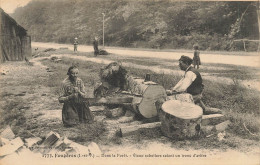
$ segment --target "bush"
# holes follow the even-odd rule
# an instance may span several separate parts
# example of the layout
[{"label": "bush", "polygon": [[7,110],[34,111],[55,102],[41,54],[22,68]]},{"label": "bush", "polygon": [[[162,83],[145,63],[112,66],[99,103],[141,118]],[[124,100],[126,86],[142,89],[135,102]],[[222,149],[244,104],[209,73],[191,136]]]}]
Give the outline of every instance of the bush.
[{"label": "bush", "polygon": [[234,42],[233,45],[233,49],[239,51],[245,51],[246,48],[246,51],[257,51],[258,49],[258,42],[245,41],[245,47],[244,49],[244,45],[243,41],[236,41],[238,42]]}]

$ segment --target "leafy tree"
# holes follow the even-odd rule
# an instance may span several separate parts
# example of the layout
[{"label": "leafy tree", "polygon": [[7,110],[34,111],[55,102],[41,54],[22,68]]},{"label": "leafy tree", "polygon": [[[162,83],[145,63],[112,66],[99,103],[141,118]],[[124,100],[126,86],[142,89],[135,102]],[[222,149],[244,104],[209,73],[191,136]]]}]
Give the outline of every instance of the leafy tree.
[{"label": "leafy tree", "polygon": [[169,1],[161,0],[157,1],[139,0],[134,1],[122,0],[36,0],[31,2],[25,7],[18,8],[12,16],[23,26],[28,29],[28,33],[32,36],[33,41],[38,41],[68,43],[72,43],[74,37],[78,36],[80,44],[91,44],[94,36],[98,36],[102,39],[102,26],[103,18],[102,13],[105,13],[105,35],[106,45],[133,47],[168,48],[185,48],[191,49],[193,44],[198,43],[202,49],[216,50],[233,49],[235,46],[232,40],[245,38],[250,39],[259,39],[259,34],[258,17],[257,12],[259,9],[256,2],[225,1],[215,2]]}]

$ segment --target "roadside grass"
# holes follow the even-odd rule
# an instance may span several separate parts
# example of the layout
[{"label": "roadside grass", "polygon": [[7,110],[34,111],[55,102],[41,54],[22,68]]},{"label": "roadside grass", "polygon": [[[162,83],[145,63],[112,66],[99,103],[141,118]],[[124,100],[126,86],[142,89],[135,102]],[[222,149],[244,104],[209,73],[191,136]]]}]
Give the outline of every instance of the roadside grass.
[{"label": "roadside grass", "polygon": [[47,59],[42,60],[41,63],[49,67],[49,68],[54,71],[49,75],[49,81],[45,82],[45,86],[49,87],[54,88],[55,93],[58,97],[58,93],[61,86],[62,81],[67,77],[67,72],[69,67],[73,65],[77,65],[79,69],[79,76],[83,81],[85,83],[85,87],[88,94],[94,92],[92,91],[95,85],[100,81],[99,78],[99,74],[100,68],[104,65],[86,61],[74,60],[69,59],[71,58],[61,57],[62,61],[58,63],[53,62]]},{"label": "roadside grass", "polygon": [[[244,88],[234,79],[234,83],[230,85],[223,84],[206,80],[204,80],[205,89],[203,95],[204,95],[203,100],[207,106],[218,108],[222,109],[231,121],[231,126],[229,130],[235,134],[245,138],[250,138],[252,137],[243,126],[245,124],[248,129],[253,133],[258,134],[260,133],[259,126],[259,119],[260,113],[259,109],[260,105],[259,101],[260,97],[260,92]],[[166,89],[168,89],[178,82],[181,77],[164,74],[158,74],[153,72],[149,70],[138,69],[134,68],[126,67],[127,73],[135,76],[144,78],[146,73],[151,74],[151,80],[161,85]],[[91,62],[85,62],[77,60],[72,60],[78,64],[80,69],[80,76],[87,85],[93,86],[94,82],[100,81],[98,75],[100,68],[105,65]],[[66,75],[68,65],[72,64],[71,59],[67,58],[62,58],[62,64],[48,62],[49,67],[50,66],[56,67],[60,66],[61,68],[56,70],[59,72],[54,76],[57,82],[53,84],[58,85]],[[94,75],[86,74],[82,73],[89,73],[90,71]]]},{"label": "roadside grass", "polygon": [[[132,50],[143,51],[160,52],[174,52],[189,53],[193,54],[194,50],[188,49],[159,49],[143,48],[130,48],[114,47],[109,47],[107,48],[122,50]],[[220,55],[218,54],[225,55],[229,55],[244,56],[248,56],[253,55],[258,56],[257,52],[253,51],[254,52],[237,51],[217,51],[209,50],[211,51],[204,50],[200,50],[201,54],[205,54]]]},{"label": "roadside grass", "polygon": [[[122,47],[110,46],[106,46],[105,50],[108,49],[126,50],[146,51],[155,52],[174,52],[189,53],[193,54],[194,50],[190,49],[170,49],[164,48],[166,49],[161,49],[143,48],[132,48]],[[255,52],[236,51],[219,51],[209,50],[211,51],[204,50],[200,50],[201,54],[205,54],[220,55],[218,54],[224,55],[228,55],[245,56],[249,56],[253,55],[258,56],[258,52],[253,51]],[[45,48],[37,47],[33,46],[33,49],[38,48],[39,48],[38,52],[40,50],[44,50],[48,48]],[[77,47],[79,48],[82,46],[80,45]],[[84,45],[87,46],[92,46],[90,45]],[[94,51],[95,50],[93,50],[92,55]],[[59,49],[58,49],[56,50],[61,50]],[[73,52],[73,50],[70,51]],[[108,52],[110,51],[108,50],[107,50]],[[80,53],[80,52],[81,51],[77,52]]]},{"label": "roadside grass", "polygon": [[[253,90],[247,89],[243,87],[235,80],[233,84],[229,85],[223,84],[217,82],[213,82],[208,80],[204,80],[205,88],[203,94],[203,100],[207,106],[218,108],[222,110],[227,115],[231,122],[229,130],[233,133],[241,137],[245,138],[258,139],[260,135],[260,131],[259,127],[260,123],[259,119],[260,115],[260,102],[259,104],[260,96],[260,92]],[[166,89],[168,89],[173,86],[180,80],[180,76],[174,76],[161,74],[157,74],[149,70],[144,70],[132,68],[127,68],[128,72],[136,76],[143,77],[144,79],[145,74],[148,73],[152,75],[151,80],[161,85]],[[258,138],[251,136],[249,132],[243,127],[244,123],[248,129],[251,133],[256,134]]]},{"label": "roadside grass", "polygon": [[[7,87],[6,89],[0,91],[1,104],[0,105],[0,130],[3,130],[8,124],[11,128],[17,137],[26,138],[31,137],[34,135],[43,138],[45,134],[42,132],[47,133],[51,130],[58,132],[61,136],[65,136],[72,140],[73,140],[82,144],[86,144],[90,141],[97,141],[104,132],[106,128],[102,122],[97,122],[85,126],[81,125],[74,128],[67,128],[63,127],[62,123],[57,123],[57,121],[46,120],[46,122],[37,122],[37,117],[42,115],[42,113],[34,114],[26,114],[27,109],[29,111],[36,107],[28,107],[33,98],[22,97],[9,92]],[[62,80],[68,76],[66,75],[68,68],[73,64],[73,60],[64,58],[62,63],[55,63],[48,60],[43,60],[42,62],[49,67],[52,72],[46,72],[48,76],[44,79],[40,76],[33,79],[25,79],[17,81],[12,81],[12,86],[18,86],[22,84],[23,87],[29,86],[32,90],[27,94],[33,94],[37,92],[37,87],[42,86],[46,87],[50,90],[44,97],[58,97],[58,93]],[[89,93],[93,94],[93,89],[94,83],[98,81],[99,78],[98,75],[100,68],[103,65],[89,62],[76,61],[79,66],[80,72],[80,76],[86,84],[86,88]],[[59,105],[57,108],[57,99],[50,99],[50,102],[43,108],[51,110],[51,107],[55,109],[60,108],[63,108]],[[9,82],[8,77],[3,81]]]},{"label": "roadside grass", "polygon": [[[52,70],[49,75],[49,80],[45,82],[44,86],[51,88],[52,93],[58,98],[59,90],[61,86],[61,82],[67,77],[67,72],[69,67],[76,64],[79,69],[79,76],[85,84],[86,91],[89,97],[92,97],[95,84],[100,81],[99,78],[99,74],[100,68],[104,65],[86,61],[75,60],[69,59],[71,58],[61,57],[62,61],[55,63],[48,59],[45,59],[41,61],[43,65],[45,65]],[[69,138],[69,139],[82,144],[87,144],[88,141],[95,141],[99,139],[106,129],[105,125],[101,122],[94,122],[93,124],[83,125],[75,126],[77,127],[67,128],[63,127],[62,123],[58,124],[54,124],[51,126],[47,126],[51,129],[57,132],[61,135],[64,135]],[[46,131],[46,125],[44,124],[42,126]],[[39,125],[38,128],[42,128]],[[38,129],[36,133],[40,131],[38,131]]]},{"label": "roadside grass", "polygon": [[[234,84],[228,85],[210,81],[204,80],[205,87],[203,100],[207,106],[221,108],[231,122],[231,124],[227,131],[227,137],[225,141],[218,141],[215,136],[193,140],[177,141],[166,139],[171,141],[173,146],[181,149],[183,146],[197,149],[202,148],[216,148],[221,147],[223,150],[229,147],[234,148],[239,147],[239,138],[253,140],[259,140],[260,133],[259,126],[259,115],[260,117],[259,109],[260,105],[259,104],[260,93],[259,92],[247,89],[240,86],[237,80],[245,75],[245,79],[250,78],[250,72],[256,70],[249,68],[237,66],[239,67],[222,64],[221,65],[215,64],[205,64],[205,66],[214,67],[223,67],[228,69],[230,73],[226,75],[232,79],[234,79]],[[100,68],[105,65],[91,62],[77,60],[73,60],[69,58],[62,58],[62,61],[58,63],[51,62],[50,60],[43,60],[42,63],[48,66],[54,71],[49,76],[49,82],[45,82],[48,87],[55,88],[56,94],[57,94],[61,81],[67,76],[66,74],[69,67],[73,64],[78,64],[80,71],[79,76],[86,84],[86,88],[89,89],[89,92],[93,92],[93,85],[99,81],[99,75]],[[181,76],[176,76],[164,74],[158,74],[149,70],[138,69],[127,67],[126,68],[129,74],[144,78],[147,73],[151,74],[151,80],[161,85],[166,89],[168,89],[178,82]],[[147,130],[149,131],[143,130],[129,139],[142,143],[146,139],[157,139],[162,142],[165,140],[160,140],[162,135],[160,130]],[[92,126],[102,131],[97,134],[90,134],[102,139],[103,144],[112,142],[114,144],[118,145],[122,144],[122,140],[117,137],[109,139],[102,137],[103,134],[106,129],[104,125]],[[71,135],[69,139],[82,143],[87,143],[82,139],[89,139],[83,135],[76,133],[75,135]],[[92,53],[82,53],[78,52],[76,55],[91,57],[93,57]],[[209,70],[202,68],[202,72],[226,72],[222,70]],[[116,58],[117,61],[124,62],[129,62],[128,59]],[[141,65],[149,65],[149,60],[138,63]],[[59,126],[56,126],[58,132],[67,131]],[[178,66],[163,66],[171,68],[179,69]],[[130,60],[133,63],[142,59],[130,59]],[[111,58],[108,56],[99,56],[95,58]],[[154,60],[151,66],[157,64]],[[57,55],[61,52],[56,51]],[[234,140],[234,136],[238,138]],[[246,69],[245,72],[241,70]],[[68,53],[66,50],[64,53]],[[75,130],[69,130],[75,132]],[[107,142],[103,142],[104,139]],[[243,126],[245,125],[247,129]],[[255,135],[254,137],[251,133]]]},{"label": "roadside grass", "polygon": [[[51,131],[57,132],[61,137],[65,137],[67,138],[83,145],[87,145],[89,141],[94,141],[98,142],[101,138],[103,134],[106,130],[106,127],[103,122],[97,121],[99,122],[95,122],[92,124],[86,124],[78,125],[74,127],[64,127],[62,123],[55,120],[41,120],[41,122],[40,122],[36,120],[32,120],[31,123],[26,125],[26,129],[33,134],[38,137],[40,137],[44,139],[47,134]],[[32,116],[33,119],[36,116]]]},{"label": "roadside grass", "polygon": [[[244,80],[259,79],[259,77],[260,69],[258,68],[241,66],[231,65],[220,64],[216,65],[211,65],[207,64],[204,66],[206,66],[205,68],[201,68],[198,70],[202,73],[206,73],[219,77],[224,77],[233,79],[238,80]],[[224,70],[222,69],[218,69],[218,67],[221,68],[225,68]],[[214,67],[213,69],[206,67]]]},{"label": "roadside grass", "polygon": [[[199,71],[202,73],[211,74],[209,75],[220,77],[224,77],[234,79],[242,80],[259,79],[259,75],[258,74],[260,71],[260,69],[252,67],[239,66],[235,65],[221,64],[217,64],[211,63],[213,64],[204,64],[200,67]],[[157,66],[163,69],[166,69],[179,70],[178,61],[179,60],[175,60],[157,59],[138,57],[126,57],[110,55],[108,56],[102,56],[104,59],[115,60],[115,61],[123,63],[123,62],[127,63],[131,63],[139,65],[148,66]],[[168,64],[166,65],[161,65],[163,64]]]},{"label": "roadside grass", "polygon": [[[199,69],[200,73],[210,74],[210,75],[218,77],[222,77],[240,80],[244,80],[259,79],[259,75],[260,69],[252,67],[239,66],[235,65],[221,64],[216,64],[212,63],[210,64],[202,64],[202,67]],[[109,54],[111,55],[101,55],[94,58],[99,58],[112,60],[116,61],[120,63],[131,63],[144,66],[160,66],[161,69],[166,69],[179,70],[178,61],[178,60],[155,59],[142,57],[129,57],[117,56],[113,54]],[[71,50],[67,50],[57,49],[56,51],[52,51],[52,54],[69,54],[79,56],[94,57],[92,52],[84,53],[86,52],[79,52],[75,53]],[[235,52],[234,53],[242,54],[245,52]],[[167,63],[167,65],[161,65],[165,63]],[[89,66],[93,66],[95,65],[91,65]]]},{"label": "roadside grass", "polygon": [[[227,135],[223,141],[219,141],[216,135],[207,138],[205,137],[197,139],[180,141],[168,139],[164,137],[159,129],[154,129],[142,130],[136,134],[126,138],[134,143],[142,143],[148,140],[157,140],[163,143],[171,142],[173,148],[188,149],[213,149],[218,148],[223,149],[236,148],[240,148],[242,142],[246,146],[255,145],[254,141],[259,141],[260,133],[259,127],[260,123],[259,118],[260,114],[259,103],[260,93],[256,91],[251,90],[241,87],[237,80],[255,78],[255,75],[250,74],[258,71],[257,69],[239,66],[235,66],[222,64],[202,64],[206,67],[199,70],[205,73],[218,73],[234,80],[234,83],[230,85],[226,85],[221,83],[204,80],[205,87],[203,100],[207,106],[221,108],[231,122],[230,126],[226,131]],[[50,87],[52,92],[58,97],[58,92],[62,80],[65,79],[68,68],[73,64],[77,64],[80,70],[79,77],[85,82],[87,91],[92,94],[93,90],[93,86],[100,81],[98,76],[100,68],[105,65],[96,63],[71,59],[63,57],[61,62],[57,63],[52,62],[49,60],[43,60],[42,63],[54,71],[49,73],[48,81],[40,82],[45,86]],[[121,145],[124,140],[116,136],[115,136],[110,139],[109,140],[105,133],[107,128],[104,124],[99,122],[90,126],[80,126],[73,128],[64,128],[61,123],[42,123],[29,130],[38,135],[41,136],[41,131],[47,131],[52,130],[57,132],[61,135],[65,136],[72,140],[82,144],[87,144],[89,140],[98,141],[103,144],[110,145]],[[151,76],[151,80],[161,85],[166,89],[168,89],[176,84],[182,77],[164,74],[158,74],[149,70],[137,69],[129,67],[125,67],[129,74],[144,78],[148,72]],[[120,62],[129,62],[141,65],[154,66],[161,65],[161,62],[175,62],[166,60],[151,61],[144,58],[133,58],[117,57],[109,56],[99,56],[94,58],[109,59]],[[76,55],[73,51],[67,50],[57,50],[52,52],[52,54],[69,54],[79,56],[93,57],[93,53],[86,53],[78,52]],[[162,66],[166,68],[179,70],[179,68],[176,64],[175,66]],[[218,66],[226,69],[224,70],[217,70]],[[207,67],[216,67],[216,69],[207,69]],[[23,136],[30,136],[25,131]],[[9,96],[8,92],[3,94]],[[14,131],[19,132],[18,129]]]},{"label": "roadside grass", "polygon": [[[27,119],[26,120],[25,113],[25,112],[28,107],[29,109],[28,104],[26,104],[27,101],[19,97],[12,98],[8,97],[13,95],[6,95],[7,92],[1,92],[0,99],[1,97],[0,112],[0,128],[1,130],[5,129],[8,126],[10,126],[15,135],[24,138],[31,137],[25,128]],[[3,96],[4,93],[4,98]]]},{"label": "roadside grass", "polygon": [[165,89],[169,89],[175,85],[173,84],[177,84],[177,83],[181,78],[181,76],[173,75],[163,74],[158,74],[150,70],[132,68],[128,67],[125,67],[129,74],[135,76],[143,78],[145,78],[146,73],[147,74],[150,74],[151,81],[155,82],[163,86]]},{"label": "roadside grass", "polygon": [[[260,92],[244,88],[235,80],[233,84],[227,85],[205,81],[205,85],[206,87],[203,94],[204,96],[203,101],[204,99],[205,104],[211,107],[221,108],[229,118],[231,122],[230,128],[229,130],[235,134],[239,135],[240,137],[247,138],[259,139],[260,131],[259,124],[260,126],[259,116],[260,118],[260,102],[259,104],[260,96]],[[250,135],[250,132],[257,135],[258,136],[254,136]],[[244,125],[246,125],[247,131]]]},{"label": "roadside grass", "polygon": [[[116,61],[122,63],[124,62],[129,63],[133,63],[138,65],[153,66],[161,65],[161,63],[167,61],[163,59],[157,59],[141,57],[131,57],[117,56],[113,54],[108,55],[110,56],[102,56],[102,58]],[[177,60],[169,60],[166,62],[174,62]]]}]

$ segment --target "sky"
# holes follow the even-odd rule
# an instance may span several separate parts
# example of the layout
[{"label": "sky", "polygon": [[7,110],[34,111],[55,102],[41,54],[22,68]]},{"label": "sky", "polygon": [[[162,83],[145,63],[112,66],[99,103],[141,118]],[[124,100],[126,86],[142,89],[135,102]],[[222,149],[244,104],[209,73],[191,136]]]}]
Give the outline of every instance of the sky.
[{"label": "sky", "polygon": [[32,0],[0,0],[0,6],[6,13],[10,14],[14,12],[17,7],[22,7],[29,3]]}]

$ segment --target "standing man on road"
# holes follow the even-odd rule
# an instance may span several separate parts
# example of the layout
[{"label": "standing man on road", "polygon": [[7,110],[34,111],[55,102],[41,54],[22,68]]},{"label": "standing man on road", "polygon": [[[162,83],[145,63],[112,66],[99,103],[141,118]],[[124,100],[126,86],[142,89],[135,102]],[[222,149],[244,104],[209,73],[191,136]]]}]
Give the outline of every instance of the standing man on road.
[{"label": "standing man on road", "polygon": [[74,52],[77,52],[78,41],[77,36],[74,40]]},{"label": "standing man on road", "polygon": [[97,56],[99,54],[98,43],[98,37],[95,37],[93,42],[94,52],[94,56]]},{"label": "standing man on road", "polygon": [[201,99],[202,99],[202,92],[204,88],[202,78],[199,72],[194,68],[191,65],[193,61],[190,57],[182,55],[180,59],[179,60],[179,66],[181,70],[185,71],[183,78],[172,88],[171,89],[166,91],[168,95],[183,93],[188,93],[192,95],[193,99],[195,104],[199,104],[202,108],[204,113],[221,113],[218,109],[214,108],[210,108],[205,106]]}]

